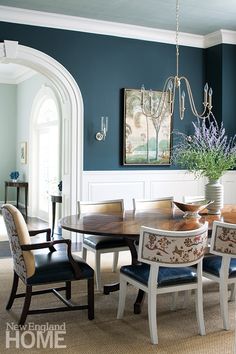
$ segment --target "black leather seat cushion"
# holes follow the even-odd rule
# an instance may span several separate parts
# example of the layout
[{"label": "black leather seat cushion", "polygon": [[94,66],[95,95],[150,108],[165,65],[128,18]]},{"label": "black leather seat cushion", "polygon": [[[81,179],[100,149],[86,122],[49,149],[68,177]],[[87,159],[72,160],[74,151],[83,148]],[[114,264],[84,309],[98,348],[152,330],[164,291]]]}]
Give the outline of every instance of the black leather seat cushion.
[{"label": "black leather seat cushion", "polygon": [[[221,268],[222,257],[220,256],[214,255],[216,256],[207,257],[203,259],[203,271],[204,271],[217,276],[219,277],[220,268]],[[230,263],[229,272],[229,278],[231,278],[236,277],[236,259],[231,259]]]},{"label": "black leather seat cushion", "polygon": [[[67,252],[55,251],[57,252],[47,253],[35,254],[35,271],[34,275],[27,279],[27,284],[41,284],[45,283],[58,282],[70,280],[75,280],[75,277],[73,269],[69,261],[67,256]],[[74,260],[78,263],[81,271],[81,279],[86,279],[92,277],[95,271],[81,258],[77,256],[73,255]]]},{"label": "black leather seat cushion", "polygon": [[[158,287],[175,285],[183,283],[189,283],[197,281],[197,277],[196,270],[190,267],[171,268],[165,267],[160,267],[158,277]],[[148,279],[150,270],[150,266],[147,264],[141,264],[137,265],[130,265],[121,267],[120,272],[148,286]]]},{"label": "black leather seat cushion", "polygon": [[122,237],[113,237],[107,236],[109,237],[103,236],[84,236],[84,238],[83,243],[97,250],[102,249],[114,248],[119,247],[127,247],[127,244],[124,238]]}]

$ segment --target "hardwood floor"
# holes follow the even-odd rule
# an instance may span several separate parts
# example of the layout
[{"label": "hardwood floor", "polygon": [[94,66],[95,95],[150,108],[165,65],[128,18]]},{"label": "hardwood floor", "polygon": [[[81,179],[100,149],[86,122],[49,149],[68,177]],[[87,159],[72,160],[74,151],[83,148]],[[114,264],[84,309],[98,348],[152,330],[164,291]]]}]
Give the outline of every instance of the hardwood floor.
[{"label": "hardwood floor", "polygon": [[9,242],[7,241],[1,241],[0,244],[0,258],[6,258],[11,257],[10,247],[9,246]]}]

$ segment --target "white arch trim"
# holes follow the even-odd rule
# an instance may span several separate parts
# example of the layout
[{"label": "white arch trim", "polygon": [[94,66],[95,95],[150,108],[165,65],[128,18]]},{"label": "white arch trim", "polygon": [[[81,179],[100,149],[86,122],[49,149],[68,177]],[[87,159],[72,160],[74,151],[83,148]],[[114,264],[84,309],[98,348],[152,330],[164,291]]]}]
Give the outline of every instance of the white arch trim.
[{"label": "white arch trim", "polygon": [[6,40],[0,44],[0,63],[17,63],[31,68],[47,77],[52,83],[56,89],[60,97],[62,104],[62,169],[63,191],[63,215],[67,215],[76,212],[77,201],[81,196],[81,186],[83,163],[83,103],[81,93],[77,84],[71,75],[61,64],[51,57],[44,53],[35,49],[21,45],[16,41],[10,41]]}]

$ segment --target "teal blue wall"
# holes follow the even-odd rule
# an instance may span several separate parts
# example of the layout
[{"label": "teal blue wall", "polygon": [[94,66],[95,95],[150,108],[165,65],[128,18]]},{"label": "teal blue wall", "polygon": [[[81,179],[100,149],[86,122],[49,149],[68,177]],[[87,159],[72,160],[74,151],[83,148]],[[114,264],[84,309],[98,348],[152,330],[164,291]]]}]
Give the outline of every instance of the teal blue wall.
[{"label": "teal blue wall", "polygon": [[[0,143],[0,201],[4,201],[4,187],[5,189],[4,181],[9,180],[9,173],[16,169],[16,86],[8,84],[0,84]],[[14,196],[14,192],[9,189],[8,198],[10,201]]]},{"label": "teal blue wall", "polygon": [[236,133],[236,116],[235,112],[236,92],[236,45],[225,45],[225,43],[222,47],[222,60],[223,62],[222,69],[223,67],[222,74],[222,118],[225,127],[228,134],[231,135]]},{"label": "teal blue wall", "polygon": [[206,50],[206,57],[207,79],[211,81],[213,90],[214,106],[214,113],[216,118],[218,122],[223,122],[225,128],[228,135],[231,136],[236,133],[235,104],[236,92],[236,45],[223,44],[212,47]]},{"label": "teal blue wall", "polygon": [[[136,169],[141,167],[122,166],[123,141],[122,134],[123,118],[123,105],[122,88],[139,88],[143,83],[146,88],[161,89],[166,78],[171,74],[175,75],[175,49],[174,45],[85,33],[64,30],[14,24],[0,23],[0,40],[17,40],[20,44],[32,47],[46,53],[62,64],[72,74],[81,90],[84,103],[84,170],[105,170]],[[205,50],[200,48],[180,47],[180,74],[187,76],[190,82],[197,107],[201,107],[203,87],[207,78],[214,91],[214,110],[218,117],[225,105],[218,97],[223,95],[221,91],[223,86],[222,76],[225,70],[222,66],[222,45]],[[100,126],[100,118],[103,114],[109,116],[109,132],[105,142],[97,142],[94,137]],[[177,116],[173,118],[173,128],[181,130],[187,133],[191,133],[192,129],[191,121],[193,117],[187,108],[185,119],[181,122]],[[175,166],[159,167],[150,167],[150,168],[163,169],[173,169]],[[149,167],[142,167],[147,170]]]},{"label": "teal blue wall", "polygon": [[[145,41],[62,30],[12,24],[0,23],[0,40],[17,40],[20,44],[32,47],[48,54],[64,65],[73,76],[80,87],[84,103],[84,170],[114,170],[132,168],[122,166],[122,154],[123,99],[121,93],[123,88],[139,88],[143,82],[147,88],[161,89],[164,81],[169,74],[175,74],[175,46]],[[205,79],[204,64],[204,51],[198,48],[182,47],[181,51],[180,72],[189,77],[198,104],[202,101],[201,94]],[[94,137],[100,125],[100,118],[103,114],[110,117],[108,138],[104,143],[97,142]],[[188,115],[182,123],[178,118],[174,118],[173,127],[187,131],[191,131],[191,116]]]},{"label": "teal blue wall", "polygon": [[206,81],[207,81],[212,84],[211,85],[213,90],[213,96],[214,114],[217,121],[221,122],[222,120],[222,92],[223,74],[223,70],[222,49],[222,45],[218,45],[213,47],[206,49]]}]

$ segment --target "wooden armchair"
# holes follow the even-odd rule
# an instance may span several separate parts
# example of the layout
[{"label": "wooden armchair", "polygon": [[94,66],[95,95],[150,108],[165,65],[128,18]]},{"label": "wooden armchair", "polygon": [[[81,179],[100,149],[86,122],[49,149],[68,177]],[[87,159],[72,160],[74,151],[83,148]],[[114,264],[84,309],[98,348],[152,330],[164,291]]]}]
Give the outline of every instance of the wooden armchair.
[{"label": "wooden armchair", "polygon": [[[50,241],[51,229],[46,229],[35,231],[31,231],[31,236],[41,233],[46,233],[46,242],[40,243],[31,243],[30,236],[24,218],[17,208],[9,204],[5,204],[2,208],[2,212],[8,235],[13,259],[14,271],[13,283],[11,293],[6,308],[8,311],[12,306],[15,298],[25,297],[23,308],[19,322],[19,325],[23,325],[26,321],[27,315],[70,310],[77,310],[88,309],[88,320],[94,319],[94,270],[78,256],[72,256],[71,249],[71,240],[66,239]],[[31,296],[52,292],[67,306],[50,308],[30,310]],[[81,279],[87,279],[88,295],[88,303],[85,305],[74,305],[70,302],[71,296],[71,281],[79,280]],[[36,291],[32,291],[33,286],[45,284],[57,283],[64,282],[66,286]],[[17,294],[17,290],[19,277],[26,286],[26,292]],[[66,245],[67,250],[63,249],[57,250],[54,245]],[[65,291],[66,299],[58,292]],[[36,250],[45,250],[41,252],[33,252]]]}]

